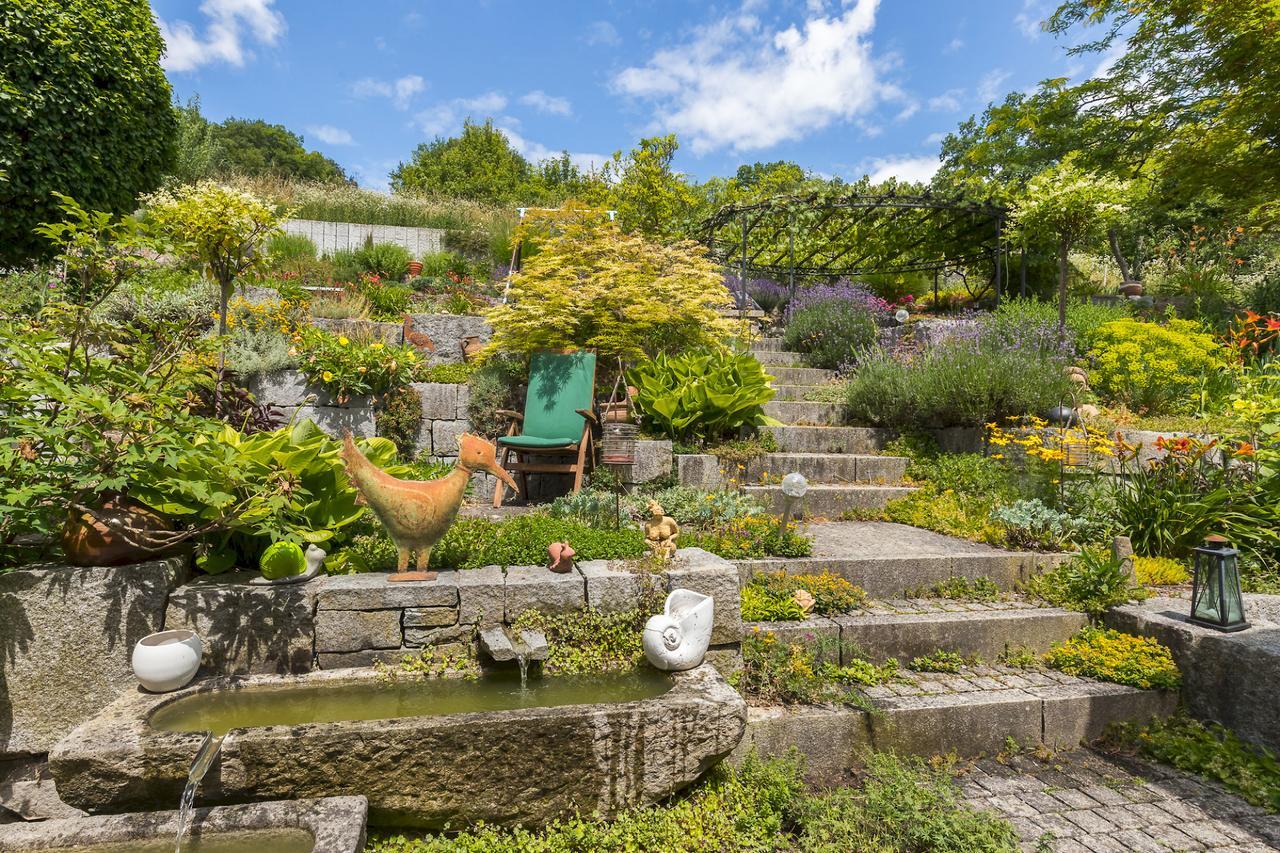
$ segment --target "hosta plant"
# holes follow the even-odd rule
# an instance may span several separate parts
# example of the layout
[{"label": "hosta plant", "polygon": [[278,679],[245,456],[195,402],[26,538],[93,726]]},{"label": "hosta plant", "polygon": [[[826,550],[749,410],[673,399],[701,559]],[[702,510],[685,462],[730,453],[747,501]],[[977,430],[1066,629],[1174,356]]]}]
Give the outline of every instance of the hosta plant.
[{"label": "hosta plant", "polygon": [[735,434],[742,426],[776,424],[763,414],[763,406],[776,395],[770,384],[772,380],[752,354],[707,348],[672,354],[662,353],[641,362],[627,373],[628,381],[638,389],[635,401],[647,425],[659,432],[678,440],[713,439]]}]

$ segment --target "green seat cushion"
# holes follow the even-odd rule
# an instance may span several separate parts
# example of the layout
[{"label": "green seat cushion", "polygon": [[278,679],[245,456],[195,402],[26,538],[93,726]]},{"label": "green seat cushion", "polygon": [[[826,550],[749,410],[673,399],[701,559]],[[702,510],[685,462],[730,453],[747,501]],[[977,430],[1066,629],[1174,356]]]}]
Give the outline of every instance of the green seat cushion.
[{"label": "green seat cushion", "polygon": [[[581,438],[585,419],[577,410],[590,410],[593,404],[596,355],[589,352],[560,353],[539,352],[531,357],[529,383],[520,438],[545,440],[550,443],[523,446],[555,447],[576,444]],[[508,442],[507,446],[521,446]]]},{"label": "green seat cushion", "polygon": [[578,439],[569,440],[549,438],[544,438],[533,436],[521,435],[517,436],[505,436],[498,439],[499,446],[510,447],[518,449],[549,449],[569,447],[577,443]]}]

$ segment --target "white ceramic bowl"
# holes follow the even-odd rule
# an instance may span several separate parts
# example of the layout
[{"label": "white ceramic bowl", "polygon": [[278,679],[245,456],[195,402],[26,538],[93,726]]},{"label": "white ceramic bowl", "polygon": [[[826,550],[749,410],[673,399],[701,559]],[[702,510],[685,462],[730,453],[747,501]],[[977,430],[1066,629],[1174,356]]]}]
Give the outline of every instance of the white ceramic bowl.
[{"label": "white ceramic bowl", "polygon": [[152,692],[169,692],[182,687],[192,680],[200,666],[203,648],[201,638],[192,631],[183,629],[165,631],[145,636],[135,645],[132,656],[132,669],[143,687]]}]

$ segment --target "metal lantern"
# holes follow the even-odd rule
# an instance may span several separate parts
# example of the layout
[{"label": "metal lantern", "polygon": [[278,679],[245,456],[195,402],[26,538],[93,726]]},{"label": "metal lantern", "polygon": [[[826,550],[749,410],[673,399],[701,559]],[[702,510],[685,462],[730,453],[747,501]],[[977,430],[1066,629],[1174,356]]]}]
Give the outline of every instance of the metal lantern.
[{"label": "metal lantern", "polygon": [[614,422],[603,424],[602,457],[602,464],[613,466],[627,466],[635,464],[638,428],[635,424]]},{"label": "metal lantern", "polygon": [[1195,559],[1190,622],[1225,632],[1241,631],[1250,626],[1245,620],[1238,561],[1239,551],[1230,547],[1225,538],[1217,535],[1207,537],[1203,546],[1194,549]]}]

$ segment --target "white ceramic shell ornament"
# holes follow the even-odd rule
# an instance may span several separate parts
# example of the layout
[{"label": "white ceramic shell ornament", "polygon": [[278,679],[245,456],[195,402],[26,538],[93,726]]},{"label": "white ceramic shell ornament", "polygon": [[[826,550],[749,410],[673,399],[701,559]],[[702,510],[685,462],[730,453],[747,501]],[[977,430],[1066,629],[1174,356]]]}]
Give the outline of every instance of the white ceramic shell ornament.
[{"label": "white ceramic shell ornament", "polygon": [[647,622],[642,635],[642,643],[647,660],[656,668],[666,671],[681,671],[691,669],[700,665],[709,647],[714,613],[714,603],[712,597],[684,589],[678,589],[671,592],[666,599],[664,613],[652,616]]}]

